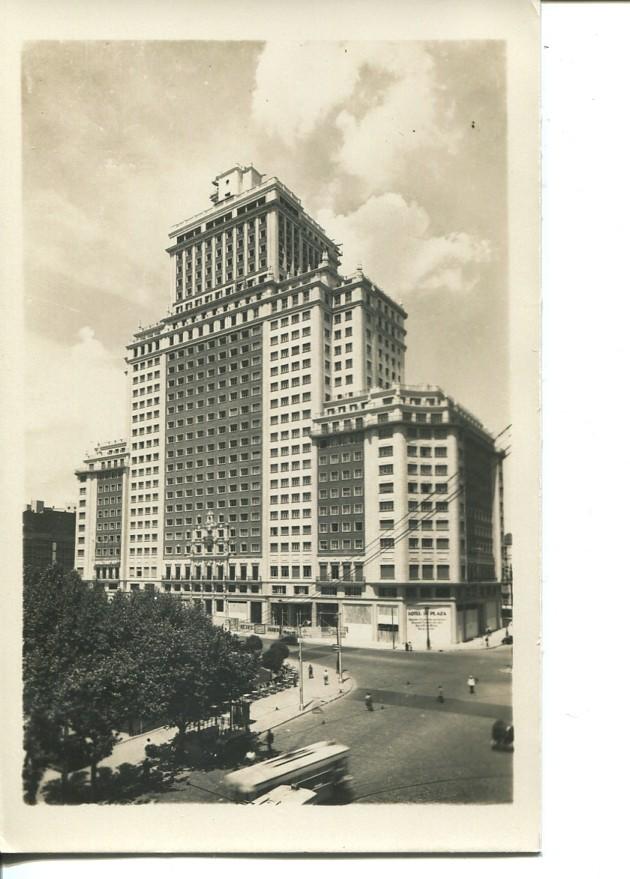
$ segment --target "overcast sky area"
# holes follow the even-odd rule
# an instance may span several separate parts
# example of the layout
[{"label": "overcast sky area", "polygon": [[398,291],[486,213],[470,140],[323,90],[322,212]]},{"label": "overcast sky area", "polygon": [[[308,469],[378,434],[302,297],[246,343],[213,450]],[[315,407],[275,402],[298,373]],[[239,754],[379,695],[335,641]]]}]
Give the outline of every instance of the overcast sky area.
[{"label": "overcast sky area", "polygon": [[365,274],[408,310],[406,380],[410,384],[436,383],[497,433],[509,423],[508,378],[505,58],[503,43],[474,41],[430,43],[303,43],[30,43],[23,55],[24,259],[27,359],[26,501],[37,498],[58,506],[76,501],[75,470],[90,445],[126,435],[125,347],[140,324],[147,327],[164,316],[170,303],[168,233],[173,224],[208,207],[213,177],[237,163],[253,163],[263,173],[280,178],[343,249],[343,270],[349,274],[361,263]]}]

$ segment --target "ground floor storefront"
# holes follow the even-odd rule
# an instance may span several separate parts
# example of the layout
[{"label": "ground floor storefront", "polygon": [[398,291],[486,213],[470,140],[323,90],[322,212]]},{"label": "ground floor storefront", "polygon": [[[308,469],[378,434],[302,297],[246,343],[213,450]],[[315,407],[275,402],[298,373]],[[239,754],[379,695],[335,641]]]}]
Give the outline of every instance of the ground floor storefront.
[{"label": "ground floor storefront", "polygon": [[455,594],[447,599],[428,598],[424,600],[405,596],[393,598],[359,598],[330,600],[281,598],[263,595],[255,599],[231,598],[206,602],[206,609],[216,623],[237,633],[282,636],[290,635],[301,636],[307,640],[339,640],[350,646],[376,646],[393,649],[429,650],[440,649],[471,640],[490,631],[495,631],[502,626],[500,589],[489,583],[485,588],[463,589],[461,596]]}]

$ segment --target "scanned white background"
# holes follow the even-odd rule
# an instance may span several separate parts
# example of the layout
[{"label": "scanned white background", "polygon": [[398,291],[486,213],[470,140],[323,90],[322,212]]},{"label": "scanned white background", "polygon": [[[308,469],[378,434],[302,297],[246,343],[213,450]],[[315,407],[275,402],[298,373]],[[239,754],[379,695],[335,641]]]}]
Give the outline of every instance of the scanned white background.
[{"label": "scanned white background", "polygon": [[[70,813],[29,809],[22,804],[14,773],[3,767],[5,784],[3,825],[12,846],[42,848],[179,850],[281,848],[300,839],[300,847],[392,850],[487,850],[536,846],[538,768],[537,693],[538,588],[537,405],[538,319],[536,153],[536,12],[529,0],[494,0],[434,3],[399,0],[384,7],[369,0],[336,4],[323,0],[316,7],[274,2],[259,4],[232,2],[227,16],[217,3],[153,4],[85,3],[79,8],[62,0],[47,4],[34,1],[9,6],[22,9],[13,34],[24,33],[25,9],[29,14],[28,39],[98,36],[114,39],[176,37],[254,39],[272,35],[274,39],[316,38],[327,39],[508,38],[509,144],[513,158],[510,197],[512,328],[510,344],[514,401],[518,401],[514,415],[515,451],[522,463],[513,488],[521,500],[513,518],[513,529],[524,537],[513,558],[530,590],[520,595],[518,612],[522,634],[516,646],[516,722],[520,729],[516,771],[517,804],[509,807],[381,807],[344,810],[343,819],[333,810],[317,810],[317,828],[310,814],[296,816],[256,815],[256,826],[229,819],[223,806],[220,817],[210,808],[137,807],[77,808]],[[20,426],[24,420],[24,361],[20,339],[20,299],[8,296],[3,327],[8,338],[3,353],[9,365],[3,376],[12,425],[6,437],[12,455],[4,457],[3,487],[11,500],[3,510],[7,525],[2,534],[6,551],[19,545],[19,512],[23,488]],[[6,758],[19,763],[20,704],[17,679],[20,612],[17,588],[12,591],[5,618],[3,652],[14,673],[5,713]],[[9,178],[3,194],[16,210],[4,213],[4,230],[10,243],[4,254],[14,273],[4,290],[19,290],[19,166],[12,151],[8,161]],[[19,116],[10,74],[4,79],[6,116]],[[19,66],[15,42],[7,44],[3,59],[14,78]],[[46,357],[40,357],[41,369],[45,371]]]},{"label": "scanned white background", "polygon": [[[580,402],[585,396],[616,409],[622,429],[627,425],[627,413],[617,403],[624,398],[626,335],[626,247],[611,247],[611,229],[624,230],[629,179],[623,173],[630,148],[630,126],[626,115],[618,111],[626,104],[626,84],[630,75],[626,46],[630,10],[622,5],[589,4],[544,4],[543,15],[543,101],[545,257],[543,325],[545,333],[545,523],[546,543],[544,739],[544,855],[540,858],[493,858],[410,861],[313,862],[169,860],[100,862],[87,865],[96,879],[111,875],[112,868],[122,876],[206,875],[209,869],[227,869],[238,876],[254,868],[259,876],[316,876],[325,871],[357,871],[366,877],[426,869],[433,876],[467,875],[473,877],[540,875],[618,875],[625,858],[627,783],[618,769],[619,750],[601,748],[601,711],[612,712],[622,726],[627,713],[619,694],[624,692],[627,665],[625,637],[605,641],[586,635],[592,631],[591,577],[589,567],[598,558],[601,572],[619,587],[616,552],[604,567],[597,547],[591,545],[569,554],[583,512],[576,502],[583,492],[574,475],[592,442],[608,442],[608,421],[596,420]],[[86,863],[61,861],[15,865],[7,873],[14,879],[85,876]],[[613,539],[623,542],[625,497],[614,487],[606,492],[607,528],[614,522]],[[614,593],[621,617],[628,620],[628,601],[621,588]],[[571,333],[567,331],[566,300],[572,294]],[[572,444],[565,444],[565,423],[575,425]],[[601,142],[607,144],[607,162],[600,159]],[[605,216],[606,223],[592,223],[592,216]],[[569,583],[574,601],[566,604]],[[595,649],[584,649],[595,640]],[[590,356],[585,357],[585,339]]]}]

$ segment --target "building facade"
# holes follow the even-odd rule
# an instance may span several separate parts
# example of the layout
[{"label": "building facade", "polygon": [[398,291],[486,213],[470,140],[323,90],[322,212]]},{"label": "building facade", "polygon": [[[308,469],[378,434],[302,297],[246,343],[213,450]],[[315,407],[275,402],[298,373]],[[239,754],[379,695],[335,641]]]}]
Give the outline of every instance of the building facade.
[{"label": "building facade", "polygon": [[75,508],[58,509],[53,507],[46,507],[43,501],[37,500],[27,506],[23,513],[23,566],[39,572],[52,564],[59,564],[66,570],[70,570],[74,567],[75,547]]},{"label": "building facade", "polygon": [[[299,199],[276,178],[265,178],[252,167],[235,167],[216,178],[209,209],[176,225],[170,233],[171,310],[160,322],[136,333],[127,349],[129,388],[129,446],[121,478],[120,549],[117,558],[100,559],[100,569],[113,571],[110,588],[162,590],[201,602],[218,623],[244,631],[306,626],[311,637],[327,637],[338,629],[349,642],[393,645],[410,640],[417,647],[430,630],[436,643],[451,643],[497,625],[497,604],[500,612],[500,522],[496,511],[499,456],[482,425],[436,388],[405,388],[405,311],[359,270],[350,278],[339,274],[339,247],[305,211]],[[97,558],[84,544],[83,575],[96,579]],[[93,460],[94,470],[79,471],[89,495],[90,476],[104,460]],[[85,515],[86,542],[99,519]]]},{"label": "building facade", "polygon": [[121,576],[122,559],[126,557],[126,545],[128,537],[128,455],[126,441],[119,440],[101,444],[87,455],[82,466],[75,471],[79,485],[79,493],[76,523],[76,570],[83,579],[101,582],[115,589],[124,583]]}]

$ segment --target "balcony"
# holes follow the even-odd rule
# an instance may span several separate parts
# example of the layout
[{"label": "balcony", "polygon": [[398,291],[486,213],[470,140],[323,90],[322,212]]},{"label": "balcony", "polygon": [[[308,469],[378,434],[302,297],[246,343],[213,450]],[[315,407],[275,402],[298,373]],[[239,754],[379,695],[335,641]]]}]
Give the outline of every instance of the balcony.
[{"label": "balcony", "polygon": [[327,578],[316,577],[316,582],[317,586],[333,586],[340,588],[349,585],[359,585],[364,587],[366,583],[365,577],[347,576],[343,576],[339,578],[325,577]]}]

